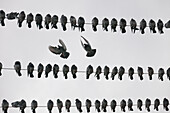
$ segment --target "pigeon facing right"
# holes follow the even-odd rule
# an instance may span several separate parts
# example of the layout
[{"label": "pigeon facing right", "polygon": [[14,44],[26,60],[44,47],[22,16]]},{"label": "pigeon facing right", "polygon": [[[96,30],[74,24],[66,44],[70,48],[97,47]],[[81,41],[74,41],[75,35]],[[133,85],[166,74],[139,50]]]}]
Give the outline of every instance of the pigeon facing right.
[{"label": "pigeon facing right", "polygon": [[95,33],[97,31],[97,27],[99,20],[98,21],[97,17],[94,17],[92,20],[92,28]]},{"label": "pigeon facing right", "polygon": [[96,71],[95,75],[98,81],[100,78],[100,74],[102,73],[102,69],[99,65],[96,69]]},{"label": "pigeon facing right", "polygon": [[133,101],[130,99],[128,99],[128,107],[129,111],[133,111],[132,105],[133,107]]},{"label": "pigeon facing right", "polygon": [[122,18],[119,23],[121,32],[124,33],[126,33],[126,28],[125,30],[126,24],[127,24],[125,19]]},{"label": "pigeon facing right", "polygon": [[33,73],[34,69],[34,65],[30,62],[27,67],[27,73],[29,77],[29,74],[32,79],[34,77]]},{"label": "pigeon facing right", "polygon": [[58,78],[59,66],[56,64],[54,64],[53,68],[53,72],[54,78]]},{"label": "pigeon facing right", "polygon": [[144,34],[145,33],[145,29],[147,26],[147,24],[145,20],[143,18],[140,23],[140,28],[141,34]]},{"label": "pigeon facing right", "polygon": [[65,107],[68,113],[69,111],[70,113],[71,101],[67,99],[65,103]]},{"label": "pigeon facing right", "polygon": [[3,99],[2,104],[2,111],[5,113],[7,113],[9,106],[9,104],[7,100]]},{"label": "pigeon facing right", "polygon": [[57,15],[53,15],[53,17],[51,19],[51,28],[53,28],[58,29],[57,25],[58,21],[58,16]]},{"label": "pigeon facing right", "polygon": [[107,18],[104,18],[102,21],[102,26],[103,30],[108,31],[109,21]]},{"label": "pigeon facing right", "polygon": [[38,73],[38,78],[41,78],[42,72],[43,74],[44,66],[40,63],[38,66],[38,71],[37,69]]},{"label": "pigeon facing right", "polygon": [[35,19],[36,24],[39,29],[42,29],[43,28],[42,24],[43,18],[41,14],[36,14]]},{"label": "pigeon facing right", "polygon": [[99,102],[101,101],[97,100],[95,102],[95,107],[98,113],[101,111],[100,108],[101,103]]},{"label": "pigeon facing right", "polygon": [[127,102],[123,99],[120,104],[121,110],[121,111],[125,112],[126,103]]},{"label": "pigeon facing right", "polygon": [[52,71],[52,67],[51,64],[47,64],[45,68],[45,77],[48,78],[48,74]]},{"label": "pigeon facing right", "polygon": [[77,102],[75,103],[76,105],[77,110],[81,113],[82,111],[83,113],[82,108],[82,102],[78,99],[74,100]]},{"label": "pigeon facing right", "polygon": [[114,113],[115,111],[115,109],[117,105],[117,102],[114,100],[112,100],[111,103],[111,109]]},{"label": "pigeon facing right", "polygon": [[25,111],[24,111],[26,107],[26,101],[22,99],[19,104],[19,105],[21,112],[21,113],[25,113]]},{"label": "pigeon facing right", "polygon": [[64,31],[68,30],[66,28],[67,21],[67,17],[63,15],[62,15],[60,19],[61,25],[63,29],[63,31]]},{"label": "pigeon facing right", "polygon": [[86,70],[86,79],[89,79],[90,76],[93,72],[93,67],[90,65],[89,65]]},{"label": "pigeon facing right", "polygon": [[121,81],[122,79],[122,77],[125,72],[125,70],[123,66],[122,65],[119,69],[118,73],[118,77]]},{"label": "pigeon facing right", "polygon": [[0,10],[0,22],[1,26],[5,26],[5,21],[4,23],[5,17],[5,12],[2,10]]},{"label": "pigeon facing right", "polygon": [[86,105],[87,113],[91,112],[90,111],[90,108],[92,105],[91,101],[88,99],[86,99]]},{"label": "pigeon facing right", "polygon": [[141,81],[142,79],[143,81],[143,75],[142,77],[143,73],[143,68],[139,67],[138,66],[137,73],[138,71],[138,75]]},{"label": "pigeon facing right", "polygon": [[76,22],[76,18],[73,16],[70,17],[70,18],[71,27],[74,31],[76,26],[77,28]]},{"label": "pigeon facing right", "polygon": [[112,70],[111,77],[113,81],[115,76],[118,72],[118,71],[117,67],[114,67]]},{"label": "pigeon facing right", "polygon": [[85,21],[83,17],[79,17],[78,19],[78,23],[79,31],[83,32],[84,31],[85,31],[84,27]]},{"label": "pigeon facing right", "polygon": [[114,17],[111,21],[111,30],[114,32],[116,32],[116,28],[118,23],[116,19]]},{"label": "pigeon facing right", "polygon": [[154,73],[154,71],[152,67],[148,67],[148,70],[149,80],[152,80],[152,76]]},{"label": "pigeon facing right", "polygon": [[38,102],[35,100],[34,99],[31,103],[31,109],[33,113],[36,113],[35,109],[38,107]]},{"label": "pigeon facing right", "polygon": [[128,74],[131,80],[133,80],[133,78],[134,70],[131,66],[128,71]]},{"label": "pigeon facing right", "polygon": [[132,18],[130,21],[131,30],[134,34],[136,30],[140,30],[137,28],[137,22]]},{"label": "pigeon facing right", "polygon": [[25,19],[26,16],[24,11],[23,11],[19,14],[18,21],[18,26],[21,27],[22,27],[22,24]]},{"label": "pigeon facing right", "polygon": [[21,71],[21,63],[18,61],[16,61],[14,65],[14,68],[16,72],[18,75],[18,76],[22,76]]},{"label": "pigeon facing right", "polygon": [[108,104],[107,100],[103,99],[102,104],[102,108],[103,112],[107,112],[107,109],[106,108]]},{"label": "pigeon facing right", "polygon": [[163,100],[163,108],[167,111],[169,111],[168,104],[169,106],[169,100],[165,98]]},{"label": "pigeon facing right", "polygon": [[158,79],[162,81],[163,81],[163,76],[165,73],[164,69],[163,68],[159,68],[158,73]]},{"label": "pigeon facing right", "polygon": [[164,24],[163,21],[159,19],[157,23],[157,27],[160,34],[161,34],[165,33],[163,31]]},{"label": "pigeon facing right", "polygon": [[146,108],[148,112],[150,112],[151,100],[147,98],[145,102],[145,108]]},{"label": "pigeon facing right", "polygon": [[48,29],[49,29],[49,23],[50,25],[52,18],[51,20],[51,15],[49,14],[48,13],[45,17],[45,28]]},{"label": "pigeon facing right", "polygon": [[77,66],[73,65],[72,65],[71,69],[71,73],[72,73],[74,79],[78,78],[77,77],[76,75],[77,71]]},{"label": "pigeon facing right", "polygon": [[59,99],[57,99],[57,105],[59,112],[60,113],[62,112],[63,102]]},{"label": "pigeon facing right", "polygon": [[47,108],[49,112],[50,113],[52,113],[52,111],[54,104],[52,100],[49,100],[47,104]]},{"label": "pigeon facing right", "polygon": [[107,66],[105,66],[104,69],[104,75],[107,81],[109,79],[108,74],[109,76],[110,70],[111,69]]},{"label": "pigeon facing right", "polygon": [[142,111],[142,107],[143,103],[141,99],[138,99],[137,102],[137,108],[141,111]]},{"label": "pigeon facing right", "polygon": [[154,109],[156,109],[156,111],[159,111],[159,108],[158,108],[160,104],[160,100],[159,99],[155,99],[154,104]]},{"label": "pigeon facing right", "polygon": [[68,76],[67,75],[69,71],[69,66],[67,66],[66,63],[63,67],[63,74],[66,80],[67,78],[68,80]]},{"label": "pigeon facing right", "polygon": [[31,28],[32,26],[31,22],[32,23],[34,19],[34,17],[32,13],[31,13],[27,15],[26,21],[28,25],[28,28]]}]

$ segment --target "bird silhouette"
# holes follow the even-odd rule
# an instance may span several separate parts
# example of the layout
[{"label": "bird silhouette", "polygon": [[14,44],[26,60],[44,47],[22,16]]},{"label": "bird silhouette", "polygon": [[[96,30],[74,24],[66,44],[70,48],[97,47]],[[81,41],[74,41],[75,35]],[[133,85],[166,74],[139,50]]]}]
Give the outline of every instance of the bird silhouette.
[{"label": "bird silhouette", "polygon": [[25,113],[26,103],[26,101],[22,99],[19,104],[19,107],[21,111],[21,113]]},{"label": "bird silhouette", "polygon": [[109,76],[110,70],[111,69],[107,66],[105,66],[104,69],[104,75],[107,81],[109,79],[108,74]]},{"label": "bird silhouette", "polygon": [[7,100],[3,99],[2,104],[2,110],[4,113],[8,113],[9,104]]},{"label": "bird silhouette", "polygon": [[121,110],[121,111],[125,112],[126,103],[127,102],[123,99],[120,104]]},{"label": "bird silhouette", "polygon": [[131,30],[134,34],[136,30],[140,30],[137,28],[137,22],[132,18],[130,21]]},{"label": "bird silhouette", "polygon": [[47,64],[45,68],[45,77],[48,78],[48,74],[52,71],[52,67],[51,64]]},{"label": "bird silhouette", "polygon": [[165,33],[163,31],[164,24],[162,20],[160,18],[157,23],[157,27],[160,34],[161,34]]},{"label": "bird silhouette", "polygon": [[155,26],[156,28],[156,24],[155,21],[151,19],[149,22],[150,33],[151,32],[156,33]]},{"label": "bird silhouette", "polygon": [[38,70],[38,78],[41,78],[42,72],[43,74],[44,66],[40,63],[39,62],[38,68],[37,72]]},{"label": "bird silhouette", "polygon": [[126,24],[126,20],[122,18],[119,23],[120,27],[121,33],[126,33],[126,28],[125,30]]},{"label": "bird silhouette", "polygon": [[58,29],[57,25],[58,21],[58,16],[57,15],[53,15],[51,19],[51,28],[53,28]]},{"label": "bird silhouette", "polygon": [[101,112],[100,108],[101,104],[99,100],[96,100],[95,103],[95,109],[96,109],[98,113]]},{"label": "bird silhouette", "polygon": [[63,15],[62,15],[60,19],[61,25],[63,29],[63,31],[66,31],[67,30],[66,26],[67,22],[67,17]]},{"label": "bird silhouette", "polygon": [[50,113],[52,113],[52,111],[54,104],[52,100],[49,100],[47,103],[47,108],[49,112]]},{"label": "bird silhouette", "polygon": [[18,26],[21,27],[22,27],[22,24],[25,19],[26,16],[24,11],[21,11],[18,18]]},{"label": "bird silhouette", "polygon": [[62,112],[63,102],[59,99],[57,99],[57,105],[59,112],[60,113]]},{"label": "bird silhouette", "polygon": [[30,62],[27,67],[27,74],[29,77],[29,74],[32,79],[34,77],[33,73],[34,69],[34,65]]},{"label": "bird silhouette", "polygon": [[2,67],[3,67],[2,63],[0,61],[0,77],[2,74],[1,70],[2,72]]},{"label": "bird silhouette", "polygon": [[86,79],[89,79],[90,76],[93,72],[93,67],[90,65],[89,65],[86,70]]},{"label": "bird silhouette", "polygon": [[121,66],[118,71],[118,77],[121,81],[122,79],[122,77],[125,72],[125,70],[123,66]]},{"label": "bird silhouette", "polygon": [[74,79],[78,78],[77,77],[76,75],[77,71],[77,66],[73,65],[72,65],[71,69],[71,73],[72,73]]},{"label": "bird silhouette", "polygon": [[169,100],[166,98],[164,98],[163,101],[163,108],[167,111],[169,111],[169,107],[168,109],[169,104]]},{"label": "bird silhouette", "polygon": [[86,99],[86,105],[87,113],[91,112],[90,111],[90,107],[92,106],[92,102],[88,99]]},{"label": "bird silhouette", "polygon": [[79,31],[83,32],[84,31],[86,30],[84,29],[85,19],[83,17],[79,17],[78,20],[78,25]]},{"label": "bird silhouette", "polygon": [[31,109],[33,113],[36,113],[36,111],[35,111],[38,106],[38,102],[35,100],[34,99],[31,103]]},{"label": "bird silhouette", "polygon": [[150,112],[151,100],[147,98],[145,102],[145,107],[148,112]]},{"label": "bird silhouette", "polygon": [[103,99],[102,104],[102,108],[103,112],[107,112],[107,109],[106,108],[108,104],[107,100]]},{"label": "bird silhouette", "polygon": [[54,64],[53,68],[53,72],[54,78],[58,78],[59,66],[56,64]]},{"label": "bird silhouette", "polygon": [[103,30],[108,31],[109,21],[107,18],[104,18],[102,21],[102,26]]},{"label": "bird silhouette", "polygon": [[148,67],[148,70],[149,80],[152,80],[152,76],[154,73],[154,71],[152,67]]},{"label": "bird silhouette", "polygon": [[128,107],[129,111],[133,111],[132,105],[133,107],[133,101],[130,99],[128,99]]},{"label": "bird silhouette", "polygon": [[118,24],[117,20],[114,18],[111,20],[111,29],[113,32],[117,32],[116,28]]},{"label": "bird silhouette", "polygon": [[97,26],[99,22],[98,18],[96,17],[95,16],[92,20],[92,28],[95,33],[97,30]]},{"label": "bird silhouette", "polygon": [[138,75],[141,81],[142,79],[143,81],[143,68],[139,67],[138,66],[137,73],[138,71]]},{"label": "bird silhouette", "polygon": [[76,23],[76,18],[74,16],[70,16],[70,19],[71,27],[74,31],[76,27],[79,27],[76,25],[77,21]]},{"label": "bird silhouette", "polygon": [[43,27],[42,24],[43,18],[41,14],[36,14],[35,18],[36,26],[40,29],[44,28]]},{"label": "bird silhouette", "polygon": [[111,103],[110,107],[111,105],[111,109],[114,113],[117,105],[117,103],[114,99],[113,101],[112,99]]},{"label": "bird silhouette", "polygon": [[47,29],[49,29],[49,25],[51,22],[52,18],[50,14],[47,14],[45,17],[45,22],[44,22],[46,30]]},{"label": "bird silhouette", "polygon": [[19,13],[17,12],[11,12],[7,14],[6,15],[8,20],[12,20],[16,19]]},{"label": "bird silhouette", "polygon": [[143,19],[142,19],[140,23],[140,28],[141,34],[144,34],[145,33],[145,29],[147,25],[146,21]]},{"label": "bird silhouette", "polygon": [[112,70],[111,77],[113,81],[115,77],[115,76],[118,72],[117,66],[116,68],[115,66]]},{"label": "bird silhouette", "polygon": [[170,81],[170,68],[168,68],[167,71],[167,77]]},{"label": "bird silhouette", "polygon": [[75,103],[76,105],[77,110],[81,113],[82,111],[83,113],[82,108],[82,102],[78,99],[74,100],[77,102]]},{"label": "bird silhouette", "polygon": [[142,110],[143,103],[141,99],[138,99],[137,102],[137,107],[141,112]]},{"label": "bird silhouette", "polygon": [[67,75],[69,71],[69,66],[67,66],[66,63],[63,67],[63,74],[66,80],[67,78],[68,80],[68,75]]},{"label": "bird silhouette", "polygon": [[165,73],[164,69],[163,68],[159,68],[158,73],[158,79],[162,81],[163,81],[163,76]]},{"label": "bird silhouette", "polygon": [[131,80],[133,80],[133,78],[134,70],[131,66],[128,71],[128,74]]},{"label": "bird silhouette", "polygon": [[160,104],[160,100],[159,99],[155,99],[154,104],[154,109],[157,111],[159,111],[159,108],[158,108]]},{"label": "bird silhouette", "polygon": [[5,21],[4,23],[5,17],[5,12],[2,10],[0,10],[0,22],[1,26],[5,26]]},{"label": "bird silhouette", "polygon": [[14,65],[14,68],[16,72],[18,75],[18,76],[22,76],[21,71],[21,63],[18,61],[16,61]]},{"label": "bird silhouette", "polygon": [[71,102],[68,98],[65,103],[65,107],[68,113],[69,111],[70,113]]},{"label": "bird silhouette", "polygon": [[95,75],[98,81],[100,78],[100,74],[102,73],[102,69],[99,65],[96,69],[96,71]]},{"label": "bird silhouette", "polygon": [[26,21],[28,25],[28,28],[31,28],[32,27],[32,23],[34,19],[34,17],[32,13],[29,13],[27,16]]}]

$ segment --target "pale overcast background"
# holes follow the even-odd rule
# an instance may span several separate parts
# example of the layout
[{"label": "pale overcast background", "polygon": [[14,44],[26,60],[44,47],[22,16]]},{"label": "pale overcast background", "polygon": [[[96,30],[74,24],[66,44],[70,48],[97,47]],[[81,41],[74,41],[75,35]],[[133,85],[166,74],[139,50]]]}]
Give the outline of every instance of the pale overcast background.
[{"label": "pale overcast background", "polygon": [[[58,24],[59,30],[51,29],[47,31],[44,27],[42,30],[38,30],[34,22],[32,23],[33,27],[28,30],[25,20],[22,28],[18,28],[17,24],[17,20],[5,20],[6,27],[0,27],[0,60],[3,64],[3,67],[13,68],[14,63],[17,59],[21,62],[22,68],[26,68],[29,62],[32,62],[36,69],[39,63],[41,63],[45,66],[49,63],[53,65],[56,63],[62,68],[65,63],[69,66],[73,64],[78,65],[78,70],[85,70],[90,63],[95,69],[99,64],[102,68],[106,65],[109,66],[111,70],[115,66],[124,66],[126,71],[132,66],[136,71],[138,66],[143,67],[145,73],[147,71],[147,67],[151,65],[156,73],[161,66],[166,71],[170,64],[169,60],[170,58],[170,51],[169,53],[170,45],[170,30],[164,29],[165,33],[161,35],[158,33],[154,34],[150,33],[149,28],[146,28],[146,33],[142,36],[139,31],[135,34],[131,33],[130,28],[126,27],[127,31],[125,34],[121,34],[118,26],[116,33],[112,33],[109,25],[109,31],[107,32],[103,31],[101,26],[98,26],[98,32],[93,32],[91,25],[85,25],[85,32],[81,33],[76,28],[75,32],[71,30],[70,24],[67,24],[67,31],[63,32],[60,23]],[[159,98],[162,103],[164,97],[170,99],[170,82],[164,74],[164,81],[162,82],[158,79],[157,75],[153,75],[153,80],[149,81],[147,75],[144,75],[144,80],[140,81],[138,76],[134,74],[134,81],[130,80],[126,74],[121,82],[116,75],[114,82],[110,79],[107,81],[101,73],[101,80],[97,81],[93,73],[88,81],[85,78],[85,73],[77,73],[78,79],[73,80],[71,73],[69,73],[69,79],[65,80],[62,73],[59,73],[59,79],[54,79],[52,72],[49,74],[49,78],[45,78],[44,72],[41,79],[37,79],[37,72],[34,72],[35,78],[27,78],[27,71],[22,71],[22,77],[18,77],[14,70],[2,70],[3,75],[0,78],[0,102],[5,98],[11,103],[17,100],[25,99],[29,107],[33,99],[38,100],[38,105],[46,105],[48,100],[52,99],[55,104],[57,99],[61,99],[65,103],[65,99],[70,99],[73,105],[75,105],[75,99],[79,98],[84,105],[87,98],[92,100],[93,105],[97,98],[101,101],[105,98],[110,103],[113,98],[119,104],[122,99],[128,100],[128,98],[131,98],[135,104],[139,98],[145,102],[146,98],[150,98],[153,103],[156,98]],[[151,18],[157,22],[160,17],[165,24],[170,18],[169,12],[170,10],[170,0],[45,0],[47,1],[39,0],[1,0],[0,5],[0,9],[2,9],[7,13],[14,11],[20,12],[24,10],[26,14],[33,13],[34,17],[38,13],[42,14],[44,19],[46,14],[56,15],[60,18],[62,14],[66,15],[69,21],[70,16],[74,16],[78,19],[79,16],[84,17],[86,22],[90,22],[95,15],[99,19],[99,23],[101,23],[103,18],[107,17],[110,22],[113,17],[119,21],[121,18],[125,18],[128,24],[133,17],[138,23],[144,18],[148,23]],[[71,55],[67,60],[53,54],[49,52],[48,47],[50,45],[57,45],[59,38],[64,41]],[[80,44],[80,37],[81,35],[89,40],[93,48],[97,49],[96,57],[90,58],[85,57],[85,52]],[[154,111],[151,105],[151,113],[161,113],[166,112],[161,105],[159,112]],[[49,111],[45,108],[37,108],[37,113],[46,113]],[[18,113],[20,109],[9,109],[9,113]],[[134,105],[134,111],[131,113],[136,113],[140,111]],[[79,112],[75,108],[71,108],[71,113]],[[31,113],[31,109],[27,108],[25,113]],[[58,113],[58,109],[54,108],[52,113]],[[115,112],[120,113],[120,107],[118,106]],[[147,112],[143,105],[143,113]],[[94,113],[96,109],[92,108],[91,111]],[[83,112],[85,113],[87,109],[83,108]],[[110,112],[110,106],[106,109]],[[63,108],[63,112],[66,113],[65,108]]]}]

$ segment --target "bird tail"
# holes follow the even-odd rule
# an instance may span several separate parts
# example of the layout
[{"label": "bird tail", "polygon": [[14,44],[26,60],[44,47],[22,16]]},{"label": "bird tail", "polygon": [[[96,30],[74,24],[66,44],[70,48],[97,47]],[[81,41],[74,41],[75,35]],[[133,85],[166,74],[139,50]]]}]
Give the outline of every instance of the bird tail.
[{"label": "bird tail", "polygon": [[38,78],[41,78],[41,74],[43,73],[38,73]]},{"label": "bird tail", "polygon": [[31,22],[28,23],[28,28],[29,28],[33,27],[31,26]]},{"label": "bird tail", "polygon": [[66,26],[65,25],[61,26],[63,27],[63,31],[66,31]]},{"label": "bird tail", "polygon": [[105,30],[108,31],[108,28],[106,26]]},{"label": "bird tail", "polygon": [[79,110],[80,113],[82,112],[82,111],[81,107]]},{"label": "bird tail", "polygon": [[121,110],[124,112],[125,112],[125,109]]},{"label": "bird tail", "polygon": [[97,27],[95,26],[93,26],[93,31],[97,32],[95,31],[97,31]]},{"label": "bird tail", "polygon": [[87,108],[87,113],[91,112],[90,111],[90,108]]},{"label": "bird tail", "polygon": [[23,76],[22,75],[20,71],[18,72],[17,72],[19,76]]},{"label": "bird tail", "polygon": [[133,76],[131,74],[130,79],[133,80]]},{"label": "bird tail", "polygon": [[40,23],[39,28],[40,29],[44,28],[43,27]]},{"label": "bird tail", "polygon": [[85,31],[84,27],[81,27],[81,32]]},{"label": "bird tail", "polygon": [[76,79],[77,78],[76,74],[73,74],[73,79]]},{"label": "bird tail", "polygon": [[25,113],[25,111],[23,110],[21,110],[21,113]]},{"label": "bird tail", "polygon": [[143,80],[143,76],[140,76],[140,80]]},{"label": "bird tail", "polygon": [[54,74],[54,78],[58,78],[58,75],[56,74]]},{"label": "bird tail", "polygon": [[65,76],[65,79],[69,79],[68,78],[67,74],[63,75]]},{"label": "bird tail", "polygon": [[68,107],[67,112],[70,112],[70,109]]},{"label": "bird tail", "polygon": [[147,111],[150,112],[150,108],[148,106]]},{"label": "bird tail", "polygon": [[167,107],[164,108],[166,109],[164,110],[169,111],[169,108]]},{"label": "bird tail", "polygon": [[4,113],[7,113],[7,109],[6,110],[5,108]]},{"label": "bird tail", "polygon": [[59,109],[59,113],[63,112],[62,111],[62,109]]},{"label": "bird tail", "polygon": [[54,24],[52,27],[53,28],[58,29],[57,25]]},{"label": "bird tail", "polygon": [[49,110],[49,113],[52,113],[52,110]]},{"label": "bird tail", "polygon": [[35,109],[33,109],[32,112],[35,113],[36,113]]},{"label": "bird tail", "polygon": [[86,79],[89,79],[89,75],[86,75]]},{"label": "bird tail", "polygon": [[144,34],[145,33],[144,29],[141,29],[141,34]]},{"label": "bird tail", "polygon": [[170,81],[170,76],[168,76],[167,77]]},{"label": "bird tail", "polygon": [[160,80],[163,81],[163,77],[160,77]]},{"label": "bird tail", "polygon": [[139,110],[142,111],[142,109],[143,108],[139,107]]},{"label": "bird tail", "polygon": [[116,28],[114,28],[113,31],[116,32],[117,32]]},{"label": "bird tail", "polygon": [[149,80],[152,80],[152,75],[150,75],[149,78]]},{"label": "bird tail", "polygon": [[157,108],[159,107],[155,107],[153,108],[157,110],[156,111],[160,110]]},{"label": "bird tail", "polygon": [[124,28],[122,28],[122,33],[126,33],[126,29]]},{"label": "bird tail", "polygon": [[98,107],[97,112],[100,112],[100,109]]},{"label": "bird tail", "polygon": [[119,79],[122,80],[122,76],[120,75],[119,74]]},{"label": "bird tail", "polygon": [[107,112],[106,108],[102,110],[104,111],[102,112]]},{"label": "bird tail", "polygon": [[46,29],[49,29],[49,25],[47,23],[46,25]]},{"label": "bird tail", "polygon": [[21,27],[22,27],[22,23],[20,22],[18,22],[18,26]]},{"label": "bird tail", "polygon": [[100,76],[98,75],[96,77],[98,81],[100,78]]},{"label": "bird tail", "polygon": [[108,80],[110,78],[107,76],[105,76],[106,80]]},{"label": "bird tail", "polygon": [[129,108],[129,111],[133,111],[133,108]]},{"label": "bird tail", "polygon": [[1,25],[4,26],[5,26],[4,20],[1,20]]},{"label": "bird tail", "polygon": [[30,77],[33,78],[34,77],[33,73],[30,73]]},{"label": "bird tail", "polygon": [[111,76],[112,80],[114,80],[114,76]]},{"label": "bird tail", "polygon": [[163,30],[160,30],[160,34],[163,34],[164,33]]},{"label": "bird tail", "polygon": [[157,30],[153,29],[153,33],[156,33],[156,31]]},{"label": "bird tail", "polygon": [[45,73],[45,78],[49,77],[48,76],[48,73]]},{"label": "bird tail", "polygon": [[115,109],[112,109],[113,112],[115,112]]},{"label": "bird tail", "polygon": [[2,73],[0,70],[0,75],[1,77]]}]

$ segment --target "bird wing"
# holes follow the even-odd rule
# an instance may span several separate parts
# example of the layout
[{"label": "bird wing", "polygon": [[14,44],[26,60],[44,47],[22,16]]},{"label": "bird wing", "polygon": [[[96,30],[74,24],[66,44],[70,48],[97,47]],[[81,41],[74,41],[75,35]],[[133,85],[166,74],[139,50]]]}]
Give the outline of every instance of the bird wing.
[{"label": "bird wing", "polygon": [[91,47],[91,46],[88,40],[86,39],[82,36],[81,36],[87,44]]},{"label": "bird wing", "polygon": [[59,41],[60,45],[61,44],[65,51],[66,50],[67,50],[66,46],[62,40],[60,38]]},{"label": "bird wing", "polygon": [[49,50],[53,53],[56,54],[60,54],[61,53],[60,49],[56,48],[58,47],[49,46]]}]

